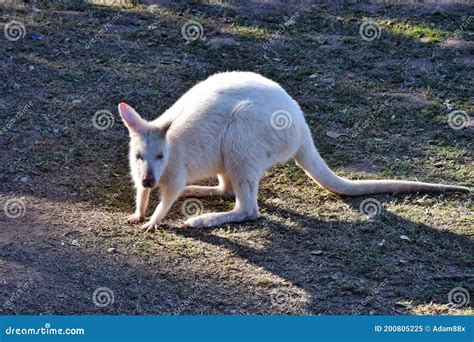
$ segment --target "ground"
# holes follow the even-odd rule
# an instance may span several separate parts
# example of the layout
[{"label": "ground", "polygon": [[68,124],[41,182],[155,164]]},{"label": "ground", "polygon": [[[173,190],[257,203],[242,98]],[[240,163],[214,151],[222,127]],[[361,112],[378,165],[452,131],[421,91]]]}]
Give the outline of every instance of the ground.
[{"label": "ground", "polygon": [[[4,210],[0,216],[0,314],[15,314],[473,314],[467,296],[474,293],[473,203],[471,194],[393,195],[371,196],[377,215],[368,217],[359,207],[365,198],[340,198],[318,187],[292,162],[268,170],[261,182],[259,197],[261,216],[259,220],[207,229],[180,229],[185,219],[180,199],[160,229],[150,234],[122,222],[134,210],[134,194],[127,163],[128,135],[117,114],[117,103],[126,101],[147,118],[155,118],[197,82],[220,70],[252,70],[280,83],[302,107],[321,154],[338,174],[355,179],[395,178],[473,186],[472,105],[472,5],[462,1],[439,5],[424,2],[302,1],[290,6],[282,1],[198,1],[186,2],[158,1],[140,5],[124,1],[113,4],[82,4],[78,1],[36,1],[37,5],[4,4],[0,9],[2,27],[14,20],[22,24],[19,40],[1,38],[0,79],[1,134],[0,201]],[[208,198],[201,201],[204,213],[232,208],[232,199]],[[185,40],[181,27],[191,19],[200,23],[195,40]],[[369,22],[373,33],[361,30]],[[152,208],[158,202],[158,193],[153,197]]]}]

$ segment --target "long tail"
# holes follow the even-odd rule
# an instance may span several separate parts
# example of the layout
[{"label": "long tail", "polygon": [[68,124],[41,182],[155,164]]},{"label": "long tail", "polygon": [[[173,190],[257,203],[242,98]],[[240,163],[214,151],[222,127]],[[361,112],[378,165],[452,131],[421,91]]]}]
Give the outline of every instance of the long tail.
[{"label": "long tail", "polygon": [[335,174],[327,165],[320,155],[315,146],[308,128],[308,136],[305,140],[295,156],[295,160],[316,183],[333,193],[341,195],[352,196],[356,196],[387,193],[409,193],[444,192],[471,192],[469,188],[461,186],[447,185],[409,181],[397,180],[349,180]]}]

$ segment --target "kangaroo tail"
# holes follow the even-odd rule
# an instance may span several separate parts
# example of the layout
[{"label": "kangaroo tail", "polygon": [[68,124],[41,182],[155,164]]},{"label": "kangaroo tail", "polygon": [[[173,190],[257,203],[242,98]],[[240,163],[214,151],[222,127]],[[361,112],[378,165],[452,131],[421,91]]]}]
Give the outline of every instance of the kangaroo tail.
[{"label": "kangaroo tail", "polygon": [[469,188],[461,186],[436,184],[437,183],[427,183],[411,181],[395,180],[349,180],[335,174],[327,165],[318,152],[308,129],[307,134],[303,135],[304,140],[294,159],[317,184],[335,194],[350,196],[356,196],[389,193],[408,193],[445,192],[471,192]]}]

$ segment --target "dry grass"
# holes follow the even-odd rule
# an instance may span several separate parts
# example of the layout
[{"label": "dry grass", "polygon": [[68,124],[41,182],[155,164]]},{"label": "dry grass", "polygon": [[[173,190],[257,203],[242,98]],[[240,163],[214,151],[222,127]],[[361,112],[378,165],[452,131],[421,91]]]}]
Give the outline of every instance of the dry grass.
[{"label": "dry grass", "polygon": [[[180,229],[182,201],[177,203],[160,231],[147,235],[121,222],[133,209],[133,194],[127,168],[127,134],[116,114],[116,103],[126,100],[149,119],[160,114],[193,84],[216,72],[228,70],[254,70],[280,83],[302,106],[322,155],[339,174],[354,178],[393,177],[473,186],[472,127],[455,131],[448,126],[448,105],[472,114],[472,59],[469,54],[469,35],[455,35],[462,45],[443,49],[440,44],[460,27],[473,6],[455,6],[434,10],[428,6],[387,6],[350,2],[312,2],[290,7],[274,1],[260,6],[250,1],[240,7],[235,1],[206,3],[195,0],[192,5],[170,2],[153,7],[139,5],[113,6],[61,4],[40,5],[40,11],[18,6],[1,7],[2,24],[15,19],[25,24],[26,37],[14,42],[2,38],[0,115],[3,123],[14,122],[1,136],[0,195],[3,203],[12,198],[23,200],[26,215],[16,219],[0,216],[0,289],[1,303],[13,298],[13,306],[0,306],[1,313],[10,314],[473,314],[470,302],[459,309],[448,303],[448,294],[455,286],[473,290],[473,278],[433,280],[436,274],[474,274],[472,197],[468,195],[377,196],[383,211],[371,219],[360,214],[359,205],[363,198],[347,199],[336,197],[317,187],[292,163],[269,170],[262,181],[259,199],[262,216],[260,220],[208,229]],[[381,38],[368,42],[359,37],[359,24],[368,17],[382,26]],[[204,29],[203,39],[188,43],[181,35],[181,26],[190,19],[199,21]],[[103,131],[94,128],[91,119],[96,111],[106,109],[115,114],[115,125]],[[115,303],[102,308],[94,305],[91,298],[95,289],[104,286],[114,290]],[[233,201],[221,199],[204,199],[205,212],[229,209]],[[326,136],[327,130],[347,134],[335,139]],[[367,126],[354,137],[350,136],[362,125]],[[41,34],[42,40],[32,40],[31,34]],[[297,12],[294,24],[284,25]]]}]

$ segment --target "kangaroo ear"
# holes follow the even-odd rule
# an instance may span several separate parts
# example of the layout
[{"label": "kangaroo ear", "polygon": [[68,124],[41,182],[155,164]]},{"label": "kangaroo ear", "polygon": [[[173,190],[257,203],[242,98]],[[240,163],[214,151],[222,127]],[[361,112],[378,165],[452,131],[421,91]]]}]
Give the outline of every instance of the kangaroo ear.
[{"label": "kangaroo ear", "polygon": [[122,102],[118,105],[118,109],[121,117],[125,125],[131,133],[133,132],[140,133],[144,128],[144,121],[136,111],[132,107],[127,104]]},{"label": "kangaroo ear", "polygon": [[159,129],[160,133],[160,136],[163,138],[165,138],[166,134],[172,123],[172,121],[166,121],[164,124],[160,125]]}]

